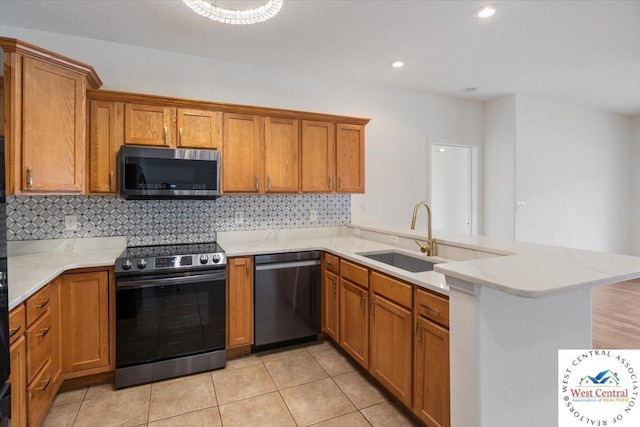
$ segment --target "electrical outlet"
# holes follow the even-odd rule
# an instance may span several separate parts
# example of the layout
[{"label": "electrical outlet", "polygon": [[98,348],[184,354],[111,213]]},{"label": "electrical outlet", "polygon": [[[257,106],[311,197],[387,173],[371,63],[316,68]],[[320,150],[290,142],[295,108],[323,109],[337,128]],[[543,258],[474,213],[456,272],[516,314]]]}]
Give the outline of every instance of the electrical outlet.
[{"label": "electrical outlet", "polygon": [[236,224],[240,224],[244,223],[244,212],[242,211],[235,211],[234,219]]},{"label": "electrical outlet", "polygon": [[314,222],[317,221],[318,221],[318,211],[316,210],[310,210],[310,221]]},{"label": "electrical outlet", "polygon": [[361,203],[360,210],[361,210],[361,214],[366,214],[366,212],[367,208],[365,203]]},{"label": "electrical outlet", "polygon": [[399,239],[398,236],[394,235],[390,235],[389,238],[389,242],[392,243],[399,243]]},{"label": "electrical outlet", "polygon": [[78,229],[77,215],[68,215],[64,217],[65,229],[65,231],[74,231]]}]

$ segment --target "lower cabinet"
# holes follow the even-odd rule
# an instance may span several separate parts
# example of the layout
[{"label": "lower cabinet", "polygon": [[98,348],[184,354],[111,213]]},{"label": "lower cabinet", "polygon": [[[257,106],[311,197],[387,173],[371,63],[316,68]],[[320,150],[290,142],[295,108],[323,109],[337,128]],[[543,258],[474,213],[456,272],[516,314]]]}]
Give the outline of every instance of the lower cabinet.
[{"label": "lower cabinet", "polygon": [[350,354],[354,359],[364,367],[368,369],[369,365],[369,329],[368,308],[369,302],[368,291],[354,284],[345,278],[340,278],[340,343],[346,352]]},{"label": "lower cabinet", "polygon": [[66,274],[62,274],[61,292],[64,308],[61,313],[62,363],[66,378],[70,378],[112,370],[113,361],[110,353],[110,325],[109,306],[110,292],[108,271],[93,271]]},{"label": "lower cabinet", "polygon": [[26,361],[26,341],[24,336],[20,336],[10,347],[10,362],[11,370],[10,381],[12,389],[11,392],[11,421],[13,426],[19,427],[26,426],[27,422],[27,404]]},{"label": "lower cabinet", "polygon": [[322,299],[322,309],[323,329],[330,337],[336,341],[339,341],[339,294],[338,276],[334,273],[325,269],[323,278]]},{"label": "lower cabinet", "polygon": [[402,402],[410,408],[412,393],[411,369],[412,359],[412,315],[411,311],[380,296],[373,296],[372,301],[370,342],[371,340],[370,370],[371,374]]},{"label": "lower cabinet", "polygon": [[241,257],[239,258],[228,258],[227,263],[227,337],[226,347],[229,348],[241,347],[253,344],[253,270],[253,257]]},{"label": "lower cabinet", "polygon": [[430,427],[440,426],[444,427],[450,425],[450,408],[449,353],[449,331],[424,317],[418,316],[416,322],[415,366],[414,413]]}]

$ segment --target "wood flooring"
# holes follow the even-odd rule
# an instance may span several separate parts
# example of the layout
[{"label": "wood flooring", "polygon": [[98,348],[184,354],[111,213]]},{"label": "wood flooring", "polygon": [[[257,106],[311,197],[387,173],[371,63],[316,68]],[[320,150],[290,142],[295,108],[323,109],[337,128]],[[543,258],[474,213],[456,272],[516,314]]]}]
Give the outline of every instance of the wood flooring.
[{"label": "wood flooring", "polygon": [[640,278],[632,281],[623,282],[594,288],[592,295],[592,348],[597,349],[640,349]]}]

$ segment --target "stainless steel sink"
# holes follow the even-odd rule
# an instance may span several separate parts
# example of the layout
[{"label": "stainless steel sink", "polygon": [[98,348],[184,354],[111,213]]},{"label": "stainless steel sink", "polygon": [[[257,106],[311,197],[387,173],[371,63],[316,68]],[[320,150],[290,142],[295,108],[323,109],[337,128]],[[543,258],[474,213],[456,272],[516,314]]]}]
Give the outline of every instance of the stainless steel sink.
[{"label": "stainless steel sink", "polygon": [[433,266],[437,263],[421,257],[407,255],[407,254],[395,251],[384,251],[382,252],[373,252],[359,253],[357,254],[376,261],[377,261],[411,272],[416,272],[433,271]]}]

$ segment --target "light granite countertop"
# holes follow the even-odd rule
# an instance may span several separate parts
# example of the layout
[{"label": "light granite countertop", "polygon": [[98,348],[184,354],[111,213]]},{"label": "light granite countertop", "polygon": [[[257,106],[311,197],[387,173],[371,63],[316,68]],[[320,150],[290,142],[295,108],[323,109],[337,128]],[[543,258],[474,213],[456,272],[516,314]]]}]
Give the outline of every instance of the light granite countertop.
[{"label": "light granite countertop", "polygon": [[126,249],[126,237],[106,237],[104,238],[64,239],[32,241],[8,242],[8,254],[9,308],[10,310],[17,306],[63,272],[71,269],[97,267],[114,265],[115,259]]}]

